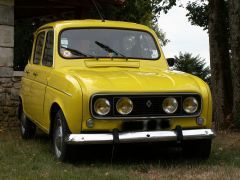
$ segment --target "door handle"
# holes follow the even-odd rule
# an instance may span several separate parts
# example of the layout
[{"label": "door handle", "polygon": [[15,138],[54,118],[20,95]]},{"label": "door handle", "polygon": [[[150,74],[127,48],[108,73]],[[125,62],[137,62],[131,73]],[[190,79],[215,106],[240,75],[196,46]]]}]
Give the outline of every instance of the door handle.
[{"label": "door handle", "polygon": [[36,76],[39,74],[35,72],[34,71],[33,75]]}]

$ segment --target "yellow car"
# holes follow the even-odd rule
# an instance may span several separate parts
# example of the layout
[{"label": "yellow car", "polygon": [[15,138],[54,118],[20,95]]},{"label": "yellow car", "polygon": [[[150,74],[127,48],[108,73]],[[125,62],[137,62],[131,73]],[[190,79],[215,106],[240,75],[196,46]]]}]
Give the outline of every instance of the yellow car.
[{"label": "yellow car", "polygon": [[61,21],[47,24],[36,30],[31,57],[24,71],[20,93],[19,118],[21,122],[21,136],[26,139],[33,137],[37,126],[52,137],[54,151],[57,158],[62,161],[66,160],[69,154],[69,144],[102,144],[156,142],[167,141],[175,141],[181,144],[184,152],[207,158],[211,151],[211,143],[214,133],[211,129],[212,113],[212,104],[211,95],[208,85],[199,78],[182,72],[173,71],[168,67],[173,65],[173,59],[165,59],[157,37],[154,31],[145,26],[133,23],[111,21],[89,20],[75,20],[71,21]]}]

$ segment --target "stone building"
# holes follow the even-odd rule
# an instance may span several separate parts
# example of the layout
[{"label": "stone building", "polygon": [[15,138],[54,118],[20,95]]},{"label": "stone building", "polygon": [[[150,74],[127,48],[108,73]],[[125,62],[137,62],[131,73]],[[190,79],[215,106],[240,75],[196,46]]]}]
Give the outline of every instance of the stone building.
[{"label": "stone building", "polygon": [[20,86],[21,72],[14,72],[13,69],[14,47],[14,0],[0,0],[0,129],[16,126],[17,125],[16,120],[16,108],[18,104],[18,91]]},{"label": "stone building", "polygon": [[[79,15],[77,17],[87,18],[89,7],[93,7],[91,0],[70,0],[66,1],[60,0],[43,0],[39,1],[29,0],[0,0],[0,130],[7,129],[19,126],[17,119],[18,96],[20,87],[20,83],[23,72],[13,70],[14,54],[14,19],[18,18],[41,17],[47,17],[57,15],[64,12],[73,12]],[[104,6],[104,5],[109,4],[118,5],[122,4],[125,0],[98,0],[99,3]],[[13,16],[15,11],[15,17]]]}]

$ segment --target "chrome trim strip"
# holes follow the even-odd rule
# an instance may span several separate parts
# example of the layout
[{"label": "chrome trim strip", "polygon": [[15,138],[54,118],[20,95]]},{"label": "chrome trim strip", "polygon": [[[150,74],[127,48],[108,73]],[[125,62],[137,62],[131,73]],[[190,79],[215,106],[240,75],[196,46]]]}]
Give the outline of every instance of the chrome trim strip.
[{"label": "chrome trim strip", "polygon": [[[125,132],[119,133],[119,142],[122,143],[129,143],[146,142],[150,142],[171,141],[176,141],[177,139],[177,134],[176,132],[172,130],[173,131],[157,131],[129,132]],[[66,142],[69,144],[109,144],[113,143],[113,138],[114,138],[112,133],[98,133],[93,134],[71,134],[66,138]],[[215,133],[210,129],[194,129],[192,130],[184,130],[182,131],[183,135],[183,140],[187,140],[206,139],[211,139],[215,137]]]},{"label": "chrome trim strip", "polygon": [[[108,120],[112,119],[115,120],[124,119],[125,120],[129,119],[133,120],[140,119],[151,119],[168,118],[191,118],[200,116],[202,112],[203,106],[203,101],[202,96],[198,93],[194,93],[188,92],[184,93],[173,93],[175,92],[168,93],[170,92],[163,93],[165,92],[157,93],[158,92],[154,93],[109,93],[105,92],[107,93],[97,93],[92,95],[90,99],[90,103],[89,105],[90,109],[90,113],[91,115],[94,119],[103,120]],[[108,96],[108,95],[112,96],[114,95],[118,96],[121,95],[126,95],[127,98],[129,94],[130,95],[197,95],[200,97],[201,101],[201,108],[198,114],[194,115],[189,115],[179,116],[175,115],[171,116],[158,116],[140,117],[129,117],[125,116],[117,117],[111,116],[113,117],[103,117],[95,116],[93,112],[93,105],[92,107],[93,102],[92,101],[95,96]]]}]

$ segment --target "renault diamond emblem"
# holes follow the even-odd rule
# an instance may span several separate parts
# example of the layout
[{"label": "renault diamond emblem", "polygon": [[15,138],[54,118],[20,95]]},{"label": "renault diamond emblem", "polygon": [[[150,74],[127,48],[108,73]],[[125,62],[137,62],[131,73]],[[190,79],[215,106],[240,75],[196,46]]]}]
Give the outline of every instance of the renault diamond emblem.
[{"label": "renault diamond emblem", "polygon": [[146,105],[149,109],[152,105],[152,103],[149,99],[146,103]]}]

